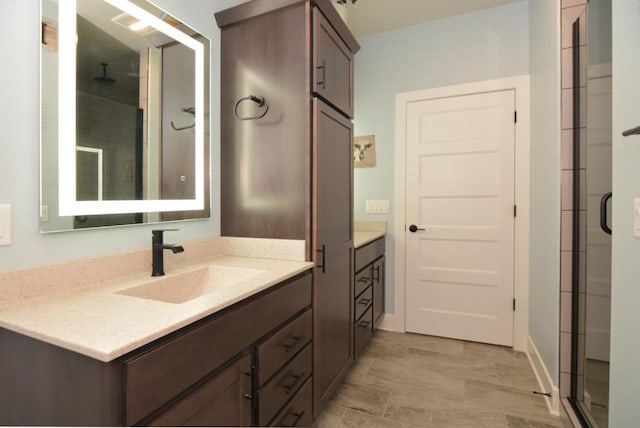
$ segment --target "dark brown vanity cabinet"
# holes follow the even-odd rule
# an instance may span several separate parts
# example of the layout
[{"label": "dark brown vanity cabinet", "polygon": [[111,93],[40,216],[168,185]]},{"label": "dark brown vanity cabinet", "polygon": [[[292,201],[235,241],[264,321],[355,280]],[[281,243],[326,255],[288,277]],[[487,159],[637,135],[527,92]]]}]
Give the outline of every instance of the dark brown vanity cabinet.
[{"label": "dark brown vanity cabinet", "polygon": [[5,330],[0,329],[0,378],[4,381],[0,390],[0,425],[96,425],[109,426],[132,425],[175,426],[245,426],[266,425],[276,420],[292,421],[301,413],[300,421],[311,414],[311,400],[303,401],[308,394],[306,389],[312,378],[311,350],[312,346],[311,271],[308,271],[184,328],[111,362],[106,363]]},{"label": "dark brown vanity cabinet", "polygon": [[354,279],[354,294],[353,300],[355,314],[354,329],[354,337],[355,357],[356,360],[370,339],[381,320],[384,312],[384,265],[385,261],[384,257],[385,247],[384,236],[356,249],[354,268],[356,272]]},{"label": "dark brown vanity cabinet", "polygon": [[[352,235],[353,179],[352,149],[353,129],[353,57],[359,46],[329,0],[254,0],[217,13],[216,20],[221,29],[221,173],[221,227],[223,235],[279,239],[305,240],[307,259],[314,261],[313,310],[314,345],[312,355],[313,375],[312,380],[313,414],[318,415],[353,362],[353,243]],[[285,418],[287,423],[297,419],[292,415]]]}]

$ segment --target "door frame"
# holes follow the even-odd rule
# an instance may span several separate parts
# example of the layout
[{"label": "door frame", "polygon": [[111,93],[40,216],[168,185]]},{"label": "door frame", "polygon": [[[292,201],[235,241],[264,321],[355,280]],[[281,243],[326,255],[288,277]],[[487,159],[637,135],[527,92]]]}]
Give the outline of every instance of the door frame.
[{"label": "door frame", "polygon": [[529,315],[529,197],[530,170],[529,166],[530,152],[530,108],[529,75],[522,75],[513,77],[400,93],[396,94],[396,128],[394,190],[395,197],[394,206],[395,211],[394,238],[394,304],[393,329],[405,333],[406,300],[406,277],[405,273],[406,263],[405,221],[406,211],[406,127],[407,107],[409,103],[426,100],[507,90],[515,90],[515,106],[517,113],[517,123],[515,127],[515,202],[517,209],[514,233],[514,297],[516,301],[516,309],[514,313],[514,327],[513,348],[518,351],[527,351]]}]

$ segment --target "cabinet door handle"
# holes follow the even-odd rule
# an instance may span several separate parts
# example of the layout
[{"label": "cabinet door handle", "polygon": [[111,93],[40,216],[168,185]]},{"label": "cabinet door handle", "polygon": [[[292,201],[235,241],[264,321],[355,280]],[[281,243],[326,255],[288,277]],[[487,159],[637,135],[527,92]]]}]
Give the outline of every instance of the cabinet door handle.
[{"label": "cabinet door handle", "polygon": [[305,337],[304,335],[299,335],[301,336],[294,336],[290,342],[282,344],[281,346],[284,347],[287,353],[296,348],[302,341]]},{"label": "cabinet door handle", "polygon": [[360,299],[358,303],[361,305],[367,306],[371,301],[371,299],[365,298],[361,299]]},{"label": "cabinet door handle", "polygon": [[289,412],[289,415],[294,416],[295,418],[291,425],[286,425],[284,426],[292,427],[296,427],[304,415],[305,413],[305,411],[303,410],[298,413],[293,412]]},{"label": "cabinet door handle", "polygon": [[374,273],[375,271],[374,280],[375,282],[379,282],[380,280],[380,267],[379,265],[374,267]]},{"label": "cabinet door handle", "polygon": [[253,400],[253,396],[250,394],[245,394],[244,393],[243,398],[250,400]]},{"label": "cabinet door handle", "polygon": [[322,89],[326,89],[326,60],[322,60],[322,65],[317,67],[318,70],[322,70],[322,77],[321,81],[317,82],[317,85],[322,85]]},{"label": "cabinet door handle", "polygon": [[294,378],[294,381],[292,383],[284,385],[283,386],[287,395],[289,394],[296,389],[297,385],[303,380],[305,376],[305,372],[301,372],[300,374],[296,375],[292,375],[290,376]]},{"label": "cabinet door handle", "polygon": [[322,245],[322,248],[318,250],[317,251],[317,252],[322,254],[321,257],[321,265],[319,264],[317,264],[317,268],[320,269],[322,269],[322,273],[325,273],[325,264],[326,266],[325,259],[325,245]]}]

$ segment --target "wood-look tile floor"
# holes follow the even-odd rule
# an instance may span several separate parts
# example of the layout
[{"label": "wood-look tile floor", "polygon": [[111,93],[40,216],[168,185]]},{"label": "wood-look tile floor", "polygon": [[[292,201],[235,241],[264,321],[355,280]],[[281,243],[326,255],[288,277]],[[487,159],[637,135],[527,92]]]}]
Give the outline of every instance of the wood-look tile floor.
[{"label": "wood-look tile floor", "polygon": [[412,334],[377,331],[370,343],[314,424],[317,428],[334,427],[418,427],[554,428],[568,428],[572,426],[567,417],[554,417],[549,414],[543,398],[531,392],[539,388],[526,355],[504,347]]}]

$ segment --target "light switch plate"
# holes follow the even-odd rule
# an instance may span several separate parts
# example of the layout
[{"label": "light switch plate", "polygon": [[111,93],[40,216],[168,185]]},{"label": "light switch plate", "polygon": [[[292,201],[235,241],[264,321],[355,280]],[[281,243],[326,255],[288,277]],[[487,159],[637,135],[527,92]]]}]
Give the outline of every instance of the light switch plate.
[{"label": "light switch plate", "polygon": [[366,213],[374,213],[378,214],[381,213],[385,213],[385,214],[390,212],[390,200],[366,200]]},{"label": "light switch plate", "polygon": [[635,200],[634,198],[634,216],[633,214],[634,222],[634,236],[636,239],[640,239],[640,198],[636,198]]},{"label": "light switch plate", "polygon": [[0,246],[7,246],[12,244],[12,229],[11,208],[11,204],[0,204]]}]

